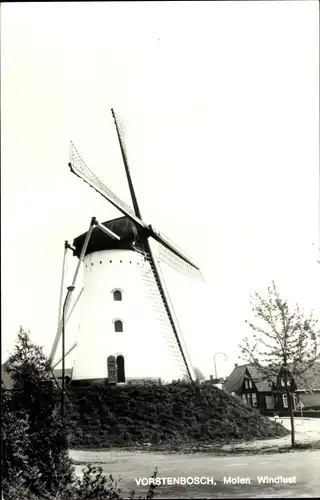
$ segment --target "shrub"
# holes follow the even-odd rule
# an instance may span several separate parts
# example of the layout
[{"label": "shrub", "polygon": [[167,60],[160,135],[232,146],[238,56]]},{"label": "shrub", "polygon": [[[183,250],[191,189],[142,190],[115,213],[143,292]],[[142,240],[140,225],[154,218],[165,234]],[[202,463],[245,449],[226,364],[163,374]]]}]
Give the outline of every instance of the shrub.
[{"label": "shrub", "polygon": [[[104,475],[101,467],[96,467],[89,465],[83,471],[82,477],[74,477],[70,483],[56,490],[53,494],[44,491],[39,495],[34,493],[26,486],[25,481],[21,479],[17,479],[12,483],[6,485],[4,500],[83,500],[123,500],[126,498],[132,500],[136,498],[134,490],[125,497],[122,496],[122,491],[119,485],[119,481],[115,480],[112,475],[106,476]],[[151,484],[143,500],[149,500],[153,499],[156,486]],[[151,477],[155,478],[157,474],[157,468]]]},{"label": "shrub", "polygon": [[49,375],[49,364],[40,347],[32,344],[27,333],[21,328],[18,335],[18,339],[15,350],[6,363],[6,370],[13,380],[13,391],[2,391],[3,411],[3,424],[2,477],[4,481],[12,481],[12,477],[16,472],[27,490],[36,493],[56,490],[59,485],[67,483],[71,478],[73,469],[68,454],[66,433],[57,408],[57,395]]},{"label": "shrub", "polygon": [[[49,375],[49,364],[41,349],[31,343],[28,335],[21,327],[18,337],[18,341],[14,352],[6,364],[6,369],[13,379],[13,391],[8,391],[1,385],[2,403],[1,407],[2,427],[2,462],[1,467],[3,499],[7,500],[104,500],[123,499],[118,483],[111,477],[103,476],[102,469],[88,466],[81,478],[77,477],[68,455],[66,434],[59,412],[59,396],[55,391]],[[72,427],[75,432],[90,441],[88,445],[98,444],[99,425],[101,421],[97,420],[92,422],[96,428],[94,437],[83,435],[83,430]],[[152,500],[155,486],[151,486],[145,498]],[[120,439],[121,443],[130,438],[124,433]],[[134,499],[134,491],[128,497]],[[93,404],[89,399],[89,407]]]},{"label": "shrub", "polygon": [[[122,490],[119,486],[119,481],[115,480],[112,475],[107,476],[103,474],[103,471],[101,467],[96,467],[89,465],[83,470],[82,477],[75,480],[72,487],[69,491],[69,496],[64,496],[65,499],[78,500],[113,500],[117,499],[122,500],[124,498],[121,494]],[[146,500],[150,500],[154,497],[154,493],[156,486],[151,484],[145,498]],[[131,499],[135,499],[135,493],[133,490],[127,498]],[[157,470],[156,468],[152,476],[154,479],[157,475]]]}]

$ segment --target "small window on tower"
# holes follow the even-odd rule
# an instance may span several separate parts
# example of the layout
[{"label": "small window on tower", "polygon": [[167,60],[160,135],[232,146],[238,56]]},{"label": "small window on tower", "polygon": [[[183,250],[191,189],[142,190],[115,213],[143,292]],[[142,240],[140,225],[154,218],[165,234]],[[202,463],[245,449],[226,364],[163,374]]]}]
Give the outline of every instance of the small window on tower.
[{"label": "small window on tower", "polygon": [[122,301],[122,294],[120,290],[115,290],[113,293],[114,302],[115,301]]},{"label": "small window on tower", "polygon": [[123,325],[122,321],[118,320],[117,319],[114,323],[115,332],[123,332]]}]

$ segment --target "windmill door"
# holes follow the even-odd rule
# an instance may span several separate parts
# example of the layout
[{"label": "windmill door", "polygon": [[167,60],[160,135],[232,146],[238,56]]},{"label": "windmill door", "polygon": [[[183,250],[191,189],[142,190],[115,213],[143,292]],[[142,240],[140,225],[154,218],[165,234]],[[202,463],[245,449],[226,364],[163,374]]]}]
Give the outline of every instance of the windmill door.
[{"label": "windmill door", "polygon": [[116,360],[115,356],[109,356],[107,360],[108,379],[108,383],[111,384],[115,384],[117,381],[117,371]]}]

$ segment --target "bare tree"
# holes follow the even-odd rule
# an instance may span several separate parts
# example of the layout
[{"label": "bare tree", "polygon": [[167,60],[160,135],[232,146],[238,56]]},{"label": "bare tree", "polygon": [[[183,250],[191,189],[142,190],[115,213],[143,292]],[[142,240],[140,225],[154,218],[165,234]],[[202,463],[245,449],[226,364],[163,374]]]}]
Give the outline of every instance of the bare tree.
[{"label": "bare tree", "polygon": [[314,318],[312,312],[307,317],[297,304],[294,309],[290,310],[287,301],[281,298],[276,288],[275,282],[272,282],[272,286],[268,288],[268,293],[266,298],[255,292],[250,301],[255,322],[245,321],[253,332],[252,338],[245,337],[240,346],[241,354],[243,359],[257,368],[262,378],[272,383],[282,374],[284,385],[288,400],[288,407],[291,423],[291,446],[295,447],[294,411],[293,396],[297,381],[304,383],[305,388],[308,389],[307,375],[314,366],[319,357],[320,332],[318,319]]}]

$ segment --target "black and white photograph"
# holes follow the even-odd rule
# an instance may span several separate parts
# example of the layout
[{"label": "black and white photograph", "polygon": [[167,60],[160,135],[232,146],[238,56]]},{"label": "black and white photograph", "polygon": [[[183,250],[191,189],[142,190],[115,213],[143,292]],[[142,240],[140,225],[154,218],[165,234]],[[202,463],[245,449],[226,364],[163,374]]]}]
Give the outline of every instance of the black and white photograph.
[{"label": "black and white photograph", "polygon": [[1,371],[1,500],[79,500],[261,498],[318,498],[320,493],[320,181],[319,158],[319,3],[315,0],[236,1],[2,2],[1,7],[1,281],[2,300]]}]

